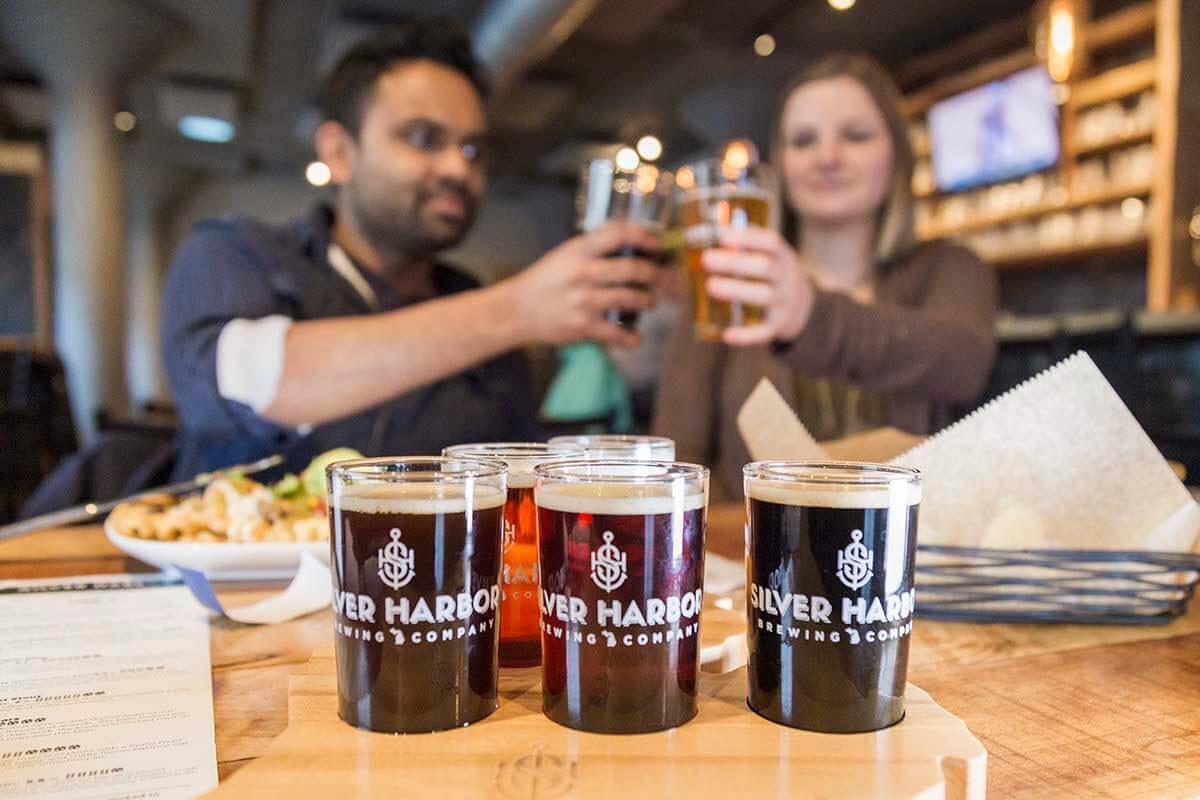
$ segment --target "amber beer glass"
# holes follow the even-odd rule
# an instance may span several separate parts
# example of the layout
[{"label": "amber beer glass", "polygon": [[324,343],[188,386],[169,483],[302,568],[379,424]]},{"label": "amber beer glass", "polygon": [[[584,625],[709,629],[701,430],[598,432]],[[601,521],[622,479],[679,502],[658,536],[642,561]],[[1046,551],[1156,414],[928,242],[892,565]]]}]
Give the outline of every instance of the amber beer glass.
[{"label": "amber beer glass", "polygon": [[550,438],[550,444],[574,444],[584,449],[585,458],[591,460],[675,461],[675,442],[668,437],[622,434],[595,434],[593,435],[567,435]]},{"label": "amber beer glass", "polygon": [[498,647],[502,528],[507,469],[502,461],[429,457],[368,459],[337,462],[327,468],[331,525],[331,561],[339,716],[354,727],[393,733],[420,733],[461,727],[485,718],[497,708]]},{"label": "amber beer glass", "polygon": [[704,251],[718,245],[717,226],[748,227],[774,227],[776,188],[774,172],[769,165],[749,162],[749,153],[743,148],[729,148],[723,158],[702,161],[682,167],[676,173],[676,183],[679,224],[683,231],[685,273],[690,290],[696,337],[705,340],[718,340],[726,327],[757,324],[763,320],[763,308],[710,297],[705,286],[707,274],[701,261]]},{"label": "amber beer glass", "polygon": [[777,723],[822,732],[871,732],[898,723],[903,717],[907,667],[915,601],[914,569],[921,482],[917,470],[871,464],[820,462],[756,462],[743,468],[747,511],[748,615],[748,703],[757,713]]},{"label": "amber beer glass", "polygon": [[535,499],[538,508],[542,642],[543,710],[548,718],[569,728],[600,733],[638,733],[672,728],[689,721],[697,712],[697,681],[709,470],[697,465],[666,462],[592,461],[543,464],[536,468]]},{"label": "amber beer glass", "polygon": [[491,458],[504,461],[508,465],[507,498],[504,508],[502,588],[501,595],[499,662],[501,667],[528,667],[540,664],[540,634],[538,602],[538,568],[536,516],[533,493],[534,479],[533,470],[539,463],[583,457],[583,449],[573,444],[513,443],[480,443],[454,446],[445,449],[442,455],[461,458]]}]

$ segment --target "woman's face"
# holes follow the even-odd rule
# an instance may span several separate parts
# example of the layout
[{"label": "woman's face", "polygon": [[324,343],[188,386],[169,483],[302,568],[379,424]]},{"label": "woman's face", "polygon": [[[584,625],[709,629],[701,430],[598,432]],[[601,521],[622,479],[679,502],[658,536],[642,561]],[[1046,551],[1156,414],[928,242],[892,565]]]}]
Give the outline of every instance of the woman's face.
[{"label": "woman's face", "polygon": [[890,189],[894,156],[893,145],[884,116],[864,86],[851,76],[840,76],[808,82],[792,92],[785,103],[781,120],[783,178],[790,207],[802,218],[833,224],[856,221],[871,217],[878,211]]}]

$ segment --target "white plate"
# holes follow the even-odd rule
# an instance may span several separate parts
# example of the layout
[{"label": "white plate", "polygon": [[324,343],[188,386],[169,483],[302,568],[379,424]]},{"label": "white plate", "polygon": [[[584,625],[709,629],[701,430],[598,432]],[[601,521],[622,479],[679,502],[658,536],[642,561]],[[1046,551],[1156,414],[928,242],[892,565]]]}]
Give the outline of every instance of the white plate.
[{"label": "white plate", "polygon": [[142,539],[121,535],[106,521],[104,529],[109,540],[122,551],[134,558],[162,569],[177,565],[201,571],[211,580],[284,580],[292,578],[298,568],[302,554],[307,551],[328,565],[330,552],[328,541],[234,543],[175,542]]}]

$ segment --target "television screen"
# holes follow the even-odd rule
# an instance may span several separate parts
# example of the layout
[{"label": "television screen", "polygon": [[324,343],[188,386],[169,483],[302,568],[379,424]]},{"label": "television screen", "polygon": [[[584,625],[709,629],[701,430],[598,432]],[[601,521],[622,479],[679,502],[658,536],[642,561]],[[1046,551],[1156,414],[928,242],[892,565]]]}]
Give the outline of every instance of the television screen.
[{"label": "television screen", "polygon": [[1039,66],[1020,71],[1007,78],[949,98],[933,105],[928,114],[932,160],[936,184],[941,191],[953,191],[1007,179],[1054,165],[1059,157],[1059,132],[1057,107],[1054,100],[1053,84],[1045,68]]}]

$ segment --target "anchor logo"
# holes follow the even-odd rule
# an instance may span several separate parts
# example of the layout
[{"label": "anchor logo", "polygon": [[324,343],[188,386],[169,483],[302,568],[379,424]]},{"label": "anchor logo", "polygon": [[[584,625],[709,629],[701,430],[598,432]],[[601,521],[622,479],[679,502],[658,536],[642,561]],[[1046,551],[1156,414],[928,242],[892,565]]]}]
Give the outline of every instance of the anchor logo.
[{"label": "anchor logo", "polygon": [[837,576],[846,587],[856,590],[865,585],[872,577],[873,551],[869,550],[862,542],[863,534],[861,530],[855,530],[850,534],[853,541],[842,550],[838,552],[838,565]]},{"label": "anchor logo", "polygon": [[395,591],[408,584],[413,578],[415,574],[414,565],[414,553],[409,547],[400,541],[402,533],[398,527],[390,530],[391,542],[379,550],[377,555],[379,576],[383,583]]},{"label": "anchor logo", "polygon": [[503,552],[507,553],[514,543],[516,535],[516,526],[506,518],[503,524],[502,547]]},{"label": "anchor logo", "polygon": [[607,592],[617,589],[624,583],[627,577],[627,555],[612,543],[615,536],[610,530],[603,533],[605,543],[591,554],[591,576],[596,585]]},{"label": "anchor logo", "polygon": [[500,762],[497,777],[497,786],[505,797],[546,800],[568,796],[575,787],[578,775],[578,762],[574,759],[545,753],[546,745],[534,744],[531,753],[506,760]]}]

